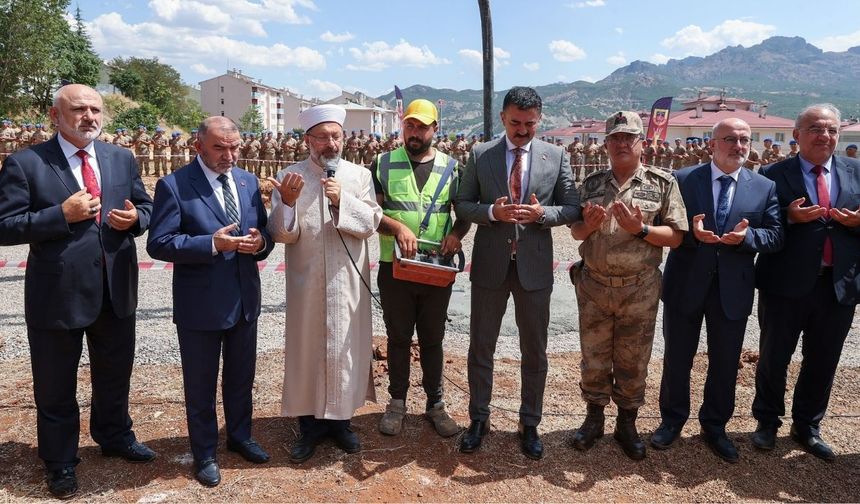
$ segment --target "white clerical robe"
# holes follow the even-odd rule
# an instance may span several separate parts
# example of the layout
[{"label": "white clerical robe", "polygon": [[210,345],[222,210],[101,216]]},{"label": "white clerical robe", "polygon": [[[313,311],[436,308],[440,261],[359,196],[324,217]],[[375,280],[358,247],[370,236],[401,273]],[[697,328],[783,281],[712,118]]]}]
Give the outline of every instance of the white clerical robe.
[{"label": "white clerical robe", "polygon": [[382,218],[382,208],[377,204],[370,170],[340,159],[335,177],[342,184],[339,208],[333,210],[334,220],[329,211],[329,201],[324,195],[320,179],[325,177],[323,169],[309,159],[282,170],[276,177],[281,182],[287,172],[301,173],[305,184],[293,210],[284,205],[277,190],[272,193],[272,211],[268,221],[268,229],[274,241],[285,243],[286,285],[285,364],[281,414],[287,416],[312,415],[320,419],[346,420],[367,400],[376,401],[372,372],[372,333],[371,296],[352,264],[337,231],[339,230],[364,279],[370,284],[370,275],[367,239],[374,234]]}]

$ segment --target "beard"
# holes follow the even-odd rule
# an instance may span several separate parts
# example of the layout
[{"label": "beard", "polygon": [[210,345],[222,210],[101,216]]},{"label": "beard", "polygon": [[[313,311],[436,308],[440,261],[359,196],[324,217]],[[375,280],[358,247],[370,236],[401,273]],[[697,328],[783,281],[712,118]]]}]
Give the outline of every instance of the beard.
[{"label": "beard", "polygon": [[63,133],[78,139],[86,141],[92,141],[97,139],[101,133],[101,128],[99,124],[94,123],[93,125],[94,129],[83,131],[77,128],[68,130],[66,131],[62,131]]},{"label": "beard", "polygon": [[408,153],[413,157],[422,155],[428,151],[432,144],[432,139],[425,142],[417,137],[410,137],[404,146]]}]

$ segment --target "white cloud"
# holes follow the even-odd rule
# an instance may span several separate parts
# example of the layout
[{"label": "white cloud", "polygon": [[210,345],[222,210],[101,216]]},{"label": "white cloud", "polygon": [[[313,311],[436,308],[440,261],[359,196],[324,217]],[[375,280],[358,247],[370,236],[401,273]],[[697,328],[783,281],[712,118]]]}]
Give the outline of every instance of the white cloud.
[{"label": "white cloud", "polygon": [[191,69],[199,74],[206,76],[215,75],[218,73],[215,69],[208,67],[201,63],[196,63],[191,65]]},{"label": "white cloud", "polygon": [[444,58],[437,57],[427,46],[417,47],[402,39],[397,44],[392,46],[382,40],[363,44],[363,49],[353,47],[348,50],[357,64],[349,64],[345,67],[350,70],[380,71],[391,66],[403,66],[423,68],[433,65],[450,64],[450,61]]},{"label": "white cloud", "polygon": [[354,35],[347,31],[339,34],[335,34],[330,31],[327,31],[321,35],[320,39],[326,42],[336,43],[345,42],[353,39]]},{"label": "white cloud", "polygon": [[308,84],[314,92],[313,95],[325,99],[332,98],[341,94],[343,87],[333,82],[316,79],[309,79]]},{"label": "white cloud", "polygon": [[250,35],[263,38],[267,35],[263,23],[308,24],[312,21],[306,16],[297,14],[296,7],[312,10],[317,10],[312,0],[263,0],[259,2],[248,0],[149,0],[148,6],[159,21],[171,26],[190,27],[224,35]]},{"label": "white cloud", "polygon": [[[473,65],[480,66],[483,62],[483,52],[472,49],[461,49],[458,53],[463,60]],[[510,53],[499,47],[494,47],[494,66],[497,68],[510,64]]]},{"label": "white cloud", "polygon": [[776,30],[776,26],[735,19],[724,21],[707,32],[697,25],[689,25],[676,32],[673,36],[665,39],[660,43],[665,47],[672,49],[677,48],[685,51],[687,55],[705,56],[729,46],[737,45],[750,46],[759,43],[773,34]]},{"label": "white cloud", "polygon": [[534,71],[538,71],[540,68],[540,64],[537,62],[531,62],[527,63],[523,63],[523,67],[527,70],[534,72]]},{"label": "white cloud", "polygon": [[655,53],[648,58],[648,61],[655,64],[664,64],[668,62],[672,57],[659,53]]},{"label": "white cloud", "polygon": [[856,32],[844,35],[838,35],[825,37],[814,42],[812,44],[825,51],[842,52],[852,47],[860,46],[860,31],[856,31]]},{"label": "white cloud", "polygon": [[565,62],[570,62],[586,58],[586,52],[568,40],[553,40],[548,46],[555,60]]},{"label": "white cloud", "polygon": [[323,70],[326,66],[326,58],[319,52],[306,46],[291,47],[278,43],[269,46],[249,43],[201,29],[147,22],[132,24],[126,23],[120,14],[113,12],[96,17],[87,27],[95,50],[106,60],[118,56],[127,57],[131,56],[149,58],[157,57],[166,63],[173,65],[191,65],[197,63],[213,67],[225,67],[228,62],[244,66],[277,67],[288,67],[304,70]]},{"label": "white cloud", "polygon": [[594,77],[589,75],[587,75],[579,78],[578,80],[585,81],[590,83],[594,83],[598,80]]},{"label": "white cloud", "polygon": [[615,26],[614,31],[620,35],[623,35],[624,31],[622,27],[616,27]]},{"label": "white cloud", "polygon": [[608,57],[606,61],[612,65],[617,66],[625,65],[628,62],[622,51],[619,51],[618,53],[612,56]]},{"label": "white cloud", "polygon": [[605,0],[588,0],[569,4],[570,7],[580,8],[591,7],[602,7],[606,5]]}]

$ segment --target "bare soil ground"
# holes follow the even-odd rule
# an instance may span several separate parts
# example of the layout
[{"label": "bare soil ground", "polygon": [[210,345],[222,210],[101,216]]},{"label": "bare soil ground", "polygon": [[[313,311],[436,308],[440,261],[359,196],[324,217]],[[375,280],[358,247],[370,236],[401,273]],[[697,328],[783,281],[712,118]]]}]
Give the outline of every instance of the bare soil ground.
[{"label": "bare soil ground", "polygon": [[[409,403],[410,413],[401,437],[379,435],[376,426],[387,400],[384,361],[375,362],[380,403],[362,407],[352,422],[364,445],[361,454],[346,455],[329,442],[322,443],[313,459],[299,466],[288,463],[288,450],[296,435],[296,420],[279,416],[283,358],[279,352],[260,355],[255,390],[254,435],[273,457],[268,464],[256,466],[225,450],[223,430],[219,453],[223,482],[216,489],[205,489],[193,480],[183,405],[181,372],[178,366],[136,366],[132,382],[131,411],[137,436],[160,454],[154,463],[138,465],[101,457],[88,432],[89,368],[82,368],[79,382],[82,422],[78,500],[98,502],[153,502],[194,501],[221,502],[319,501],[334,502],[440,501],[451,502],[562,501],[811,501],[848,502],[860,500],[860,409],[860,369],[844,368],[838,371],[827,417],[823,423],[823,434],[840,456],[833,464],[825,463],[799,450],[788,436],[788,424],[781,429],[776,450],[767,454],[754,449],[748,439],[756,421],[748,416],[754,390],[754,363],[743,363],[738,382],[737,416],[729,425],[730,435],[741,452],[741,462],[731,465],[718,460],[701,440],[695,420],[689,422],[679,443],[667,452],[649,451],[647,460],[637,463],[626,458],[612,438],[614,408],[608,408],[607,435],[588,452],[577,452],[566,443],[571,433],[581,422],[586,408],[578,393],[579,354],[551,354],[543,421],[540,428],[547,452],[543,461],[530,461],[520,453],[516,434],[517,414],[495,408],[492,419],[493,430],[477,454],[468,455],[457,453],[458,437],[441,439],[420,415],[424,399],[420,386],[420,368],[414,364]],[[41,462],[37,457],[35,419],[29,362],[21,360],[4,362],[0,377],[0,502],[46,499]],[[466,388],[465,358],[451,355],[446,366],[446,395],[451,412],[462,425],[468,424]],[[519,404],[519,362],[510,359],[497,361],[494,395],[496,406],[516,410]],[[659,425],[657,402],[661,361],[654,360],[649,371],[647,404],[637,425],[646,437]],[[698,355],[693,374],[693,409],[700,404],[706,357]],[[790,371],[790,384],[796,377],[796,364]]]}]

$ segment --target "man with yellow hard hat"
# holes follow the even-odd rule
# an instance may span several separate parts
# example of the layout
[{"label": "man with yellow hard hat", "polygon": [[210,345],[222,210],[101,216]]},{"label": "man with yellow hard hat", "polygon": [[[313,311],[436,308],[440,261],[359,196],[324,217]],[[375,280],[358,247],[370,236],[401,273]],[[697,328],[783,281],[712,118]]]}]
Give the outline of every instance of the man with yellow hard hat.
[{"label": "man with yellow hard hat", "polygon": [[409,104],[402,119],[403,145],[378,156],[371,166],[377,201],[382,206],[384,215],[378,230],[380,237],[380,257],[378,283],[387,335],[390,401],[379,425],[380,432],[387,435],[399,435],[407,411],[406,400],[409,383],[412,336],[417,332],[423,376],[422,384],[427,397],[425,415],[442,437],[457,435],[460,428],[448,414],[442,399],[443,341],[449,301],[453,284],[441,287],[394,278],[393,267],[396,241],[403,258],[414,258],[419,249],[418,239],[441,243],[440,253],[445,257],[461,251],[461,241],[469,231],[470,223],[462,220],[454,221],[452,207],[460,176],[457,160],[431,146],[438,129],[438,114],[434,103],[424,99],[416,99]]}]

